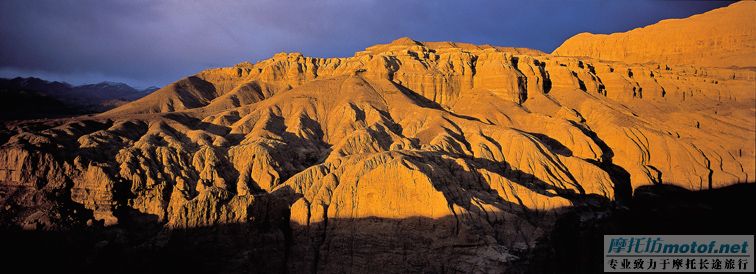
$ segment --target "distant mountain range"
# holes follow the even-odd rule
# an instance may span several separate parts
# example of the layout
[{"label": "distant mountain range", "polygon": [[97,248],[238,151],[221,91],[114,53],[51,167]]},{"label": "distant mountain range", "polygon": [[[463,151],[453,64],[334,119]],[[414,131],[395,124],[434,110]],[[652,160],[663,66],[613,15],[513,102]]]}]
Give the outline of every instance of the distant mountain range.
[{"label": "distant mountain range", "polygon": [[65,82],[49,81],[32,77],[24,78],[18,77],[11,79],[0,78],[0,106],[3,110],[0,114],[0,120],[16,120],[61,117],[106,111],[126,103],[140,98],[158,89],[158,87],[151,87],[144,89],[138,89],[123,83],[106,81],[94,84],[88,84],[75,86]]}]

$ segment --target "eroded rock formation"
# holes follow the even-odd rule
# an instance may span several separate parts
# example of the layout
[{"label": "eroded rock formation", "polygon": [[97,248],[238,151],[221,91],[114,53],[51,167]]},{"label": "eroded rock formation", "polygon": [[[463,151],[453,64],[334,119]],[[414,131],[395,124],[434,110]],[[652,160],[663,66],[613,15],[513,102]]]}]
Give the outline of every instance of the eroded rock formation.
[{"label": "eroded rock formation", "polygon": [[[756,72],[743,69],[707,68],[660,64],[640,65],[547,55],[533,50],[449,43],[421,43],[404,37],[388,44],[372,46],[350,58],[314,58],[295,53],[282,53],[263,61],[203,71],[167,86],[146,97],[97,116],[6,124],[0,135],[0,180],[4,194],[4,222],[39,229],[58,229],[79,221],[108,226],[139,222],[158,223],[165,231],[233,224],[256,223],[272,232],[253,242],[265,251],[272,242],[279,257],[265,259],[270,271],[364,272],[393,266],[385,271],[439,272],[456,270],[490,272],[506,266],[520,252],[529,248],[548,225],[548,217],[571,205],[596,205],[627,198],[635,187],[654,184],[672,184],[693,190],[716,188],[754,180]],[[76,215],[48,208],[38,210],[23,197],[47,192],[68,204],[80,206]],[[250,260],[261,255],[253,252],[238,255]]]}]

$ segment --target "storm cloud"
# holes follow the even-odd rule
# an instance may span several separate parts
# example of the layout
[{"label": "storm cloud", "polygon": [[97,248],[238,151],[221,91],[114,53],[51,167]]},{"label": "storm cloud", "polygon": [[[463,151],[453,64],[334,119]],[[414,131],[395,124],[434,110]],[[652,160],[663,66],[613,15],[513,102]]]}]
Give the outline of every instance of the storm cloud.
[{"label": "storm cloud", "polygon": [[184,1],[24,0],[2,0],[0,6],[0,77],[25,76],[39,76],[76,83],[109,80],[123,81],[135,85],[163,85],[206,68],[232,65],[244,61],[257,61],[282,51],[297,51],[310,56],[327,57],[348,56],[368,46],[406,36],[422,41],[458,41],[485,44],[527,47],[549,52],[570,36],[582,32],[605,33],[625,31],[667,18],[680,18],[730,4],[731,1],[415,1],[360,0],[344,1],[283,1],[279,0],[247,1]]}]

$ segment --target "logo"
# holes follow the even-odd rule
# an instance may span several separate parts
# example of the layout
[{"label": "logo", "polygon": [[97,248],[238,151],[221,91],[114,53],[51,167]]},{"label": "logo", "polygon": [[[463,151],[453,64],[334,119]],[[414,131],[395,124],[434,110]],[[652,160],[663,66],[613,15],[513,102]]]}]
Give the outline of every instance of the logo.
[{"label": "logo", "polygon": [[604,272],[611,272],[749,272],[754,272],[754,256],[753,252],[754,236],[750,235],[604,235]]}]

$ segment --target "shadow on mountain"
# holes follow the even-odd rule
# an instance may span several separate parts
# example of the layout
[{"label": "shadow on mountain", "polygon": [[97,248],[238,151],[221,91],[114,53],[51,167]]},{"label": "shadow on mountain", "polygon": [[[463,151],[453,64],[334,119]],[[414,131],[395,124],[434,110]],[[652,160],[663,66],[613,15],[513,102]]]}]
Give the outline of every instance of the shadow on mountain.
[{"label": "shadow on mountain", "polygon": [[156,86],[141,90],[137,89],[122,83],[106,82],[76,86],[64,82],[50,81],[32,77],[27,78],[17,77],[12,79],[0,78],[0,122],[4,121],[36,119],[48,119],[68,117],[103,112],[125,103],[142,97],[156,90]]},{"label": "shadow on mountain", "polygon": [[[423,96],[412,90],[408,88],[403,85],[391,81],[391,84],[411,100],[417,105],[424,108],[428,108],[445,111],[448,114],[458,118],[480,122],[486,123],[475,117],[465,115],[461,115],[453,112],[445,108],[440,104]],[[485,124],[490,124],[489,122]]]},{"label": "shadow on mountain", "polygon": [[[327,225],[321,223],[284,229],[276,224],[226,224],[198,228],[149,231],[126,230],[122,228],[90,229],[62,232],[28,231],[5,229],[0,236],[5,250],[11,251],[3,260],[4,267],[38,273],[52,272],[75,273],[272,273],[343,272],[362,273],[369,272],[414,273],[431,271],[440,273],[465,269],[465,261],[475,261],[477,244],[484,250],[483,237],[472,234],[461,236],[455,234],[453,216],[436,220],[427,218],[390,219],[370,218],[351,220],[329,220]],[[436,241],[440,234],[460,240],[439,245]],[[319,234],[326,231],[328,239],[317,240]],[[504,268],[506,264],[500,263],[499,267]]]},{"label": "shadow on mountain", "polygon": [[[213,225],[207,227],[168,229],[154,219],[147,219],[106,228],[99,225],[74,227],[66,231],[31,231],[8,227],[1,228],[0,241],[7,252],[3,260],[7,269],[23,269],[34,273],[46,271],[88,273],[200,273],[375,272],[392,273],[502,271],[509,273],[592,273],[601,271],[603,234],[753,234],[754,224],[746,219],[748,210],[754,206],[755,184],[740,184],[715,190],[691,191],[669,185],[646,186],[638,188],[628,206],[579,206],[560,210],[556,222],[544,220],[539,228],[550,231],[540,238],[534,248],[519,248],[517,241],[508,241],[518,233],[505,225],[493,226],[487,230],[468,223],[459,229],[459,221],[454,215],[436,219],[417,217],[398,219],[380,218],[332,219],[300,225],[290,221],[287,213],[257,214],[246,223]],[[491,250],[497,250],[517,256],[506,258],[491,256]],[[265,202],[256,204],[257,210],[274,207],[274,203]],[[483,261],[489,268],[483,269],[474,263]],[[284,189],[279,195],[292,195]]]},{"label": "shadow on mountain", "polygon": [[559,217],[551,233],[539,240],[539,244],[523,259],[514,273],[603,273],[603,235],[627,234],[632,235],[673,235],[677,234],[702,235],[754,234],[754,224],[750,219],[752,209],[756,206],[756,183],[747,183],[710,190],[692,191],[668,184],[643,186],[636,189],[632,198],[626,206],[599,208],[575,207]]},{"label": "shadow on mountain", "polygon": [[66,103],[58,99],[46,95],[24,90],[8,90],[0,89],[0,117],[0,122],[14,120],[22,120],[48,118],[58,118],[75,116],[85,114],[91,112]]}]

